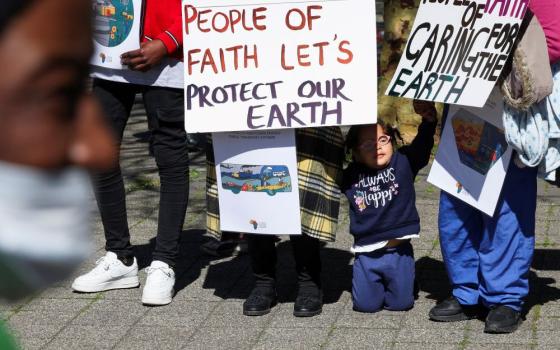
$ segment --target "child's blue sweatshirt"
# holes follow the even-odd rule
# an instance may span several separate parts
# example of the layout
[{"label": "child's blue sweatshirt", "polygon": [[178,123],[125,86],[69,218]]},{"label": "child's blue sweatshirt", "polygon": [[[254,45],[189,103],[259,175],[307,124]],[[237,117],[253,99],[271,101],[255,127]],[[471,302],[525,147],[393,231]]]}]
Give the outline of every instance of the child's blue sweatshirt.
[{"label": "child's blue sweatshirt", "polygon": [[352,162],[345,170],[342,190],[348,198],[350,206],[350,233],[354,236],[355,244],[361,246],[369,245],[379,242],[419,233],[420,229],[419,217],[415,204],[414,180],[419,170],[428,164],[431,151],[434,143],[433,138],[437,123],[423,121],[419,126],[417,135],[410,145],[401,147],[393,155],[388,166],[383,169],[371,169],[358,162]]}]

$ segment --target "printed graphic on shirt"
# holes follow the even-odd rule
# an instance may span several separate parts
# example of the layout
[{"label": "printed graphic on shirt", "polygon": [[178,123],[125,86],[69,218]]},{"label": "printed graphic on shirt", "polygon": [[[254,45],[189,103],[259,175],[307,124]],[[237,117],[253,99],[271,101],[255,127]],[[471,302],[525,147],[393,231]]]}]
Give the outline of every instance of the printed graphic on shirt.
[{"label": "printed graphic on shirt", "polygon": [[462,163],[483,175],[487,174],[492,165],[496,163],[505,152],[508,146],[503,133],[500,129],[469,112],[461,108],[454,116],[452,120],[452,126],[454,133],[460,160]]},{"label": "printed graphic on shirt", "polygon": [[[94,38],[96,42],[105,47],[114,47],[119,45],[125,41],[131,31],[134,20],[134,9],[132,0],[94,0],[92,5],[93,7]],[[102,57],[103,61],[106,60]]]},{"label": "printed graphic on shirt", "polygon": [[281,165],[242,165],[238,164],[220,163],[220,169],[223,188],[231,191],[236,194],[243,192],[265,192],[270,195],[274,195],[278,192],[291,192],[292,190],[290,173],[287,166]]},{"label": "printed graphic on shirt", "polygon": [[399,184],[395,180],[395,171],[393,167],[388,168],[379,172],[375,175],[367,175],[361,174],[357,183],[353,185],[355,191],[353,195],[356,206],[360,212],[372,206],[375,208],[384,207],[399,193]]}]

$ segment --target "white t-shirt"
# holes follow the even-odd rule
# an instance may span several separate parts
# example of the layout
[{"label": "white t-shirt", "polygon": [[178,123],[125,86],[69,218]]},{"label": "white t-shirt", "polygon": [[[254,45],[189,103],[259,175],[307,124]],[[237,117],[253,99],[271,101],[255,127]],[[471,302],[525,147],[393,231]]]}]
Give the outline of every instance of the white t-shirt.
[{"label": "white t-shirt", "polygon": [[105,80],[143,85],[184,89],[184,66],[183,62],[166,56],[159,65],[146,72],[134,71],[127,69],[111,69],[98,66],[91,66],[91,77]]}]

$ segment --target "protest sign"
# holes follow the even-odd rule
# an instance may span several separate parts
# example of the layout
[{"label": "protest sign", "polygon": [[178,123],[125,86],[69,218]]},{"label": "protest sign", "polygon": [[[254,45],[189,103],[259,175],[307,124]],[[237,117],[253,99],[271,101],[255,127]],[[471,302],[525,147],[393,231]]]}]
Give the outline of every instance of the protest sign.
[{"label": "protest sign", "polygon": [[218,189],[220,213],[220,227],[222,231],[268,234],[301,234],[300,208],[299,200],[297,161],[295,149],[295,134],[293,130],[265,130],[261,131],[221,133],[212,133]]},{"label": "protest sign", "polygon": [[427,180],[432,184],[487,214],[493,216],[501,191],[513,150],[506,142],[502,124],[503,104],[503,97],[496,87],[483,108],[455,106],[450,106],[447,116],[438,151]]},{"label": "protest sign", "polygon": [[140,42],[140,31],[142,7],[142,0],[92,0],[93,14],[93,27],[94,53],[91,59],[91,64],[102,67],[116,69],[122,69],[126,67],[121,65],[120,55],[125,52],[138,49]]},{"label": "protest sign", "polygon": [[374,123],[376,119],[376,80],[375,1],[344,0],[261,2],[242,0],[231,1],[183,0],[185,83],[185,123],[187,132],[209,132],[276,129]]},{"label": "protest sign", "polygon": [[493,88],[514,46],[515,41],[520,31],[520,25],[528,6],[529,0],[422,0],[410,35],[397,69],[386,91],[387,95],[470,106],[482,107]]}]

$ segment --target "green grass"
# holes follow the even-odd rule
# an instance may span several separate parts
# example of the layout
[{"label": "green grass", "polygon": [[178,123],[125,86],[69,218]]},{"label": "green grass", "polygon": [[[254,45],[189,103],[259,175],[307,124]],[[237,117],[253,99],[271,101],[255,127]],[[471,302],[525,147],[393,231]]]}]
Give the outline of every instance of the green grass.
[{"label": "green grass", "polygon": [[139,177],[133,179],[127,184],[125,189],[127,194],[130,193],[141,190],[155,190],[159,189],[160,183],[159,179],[152,179],[143,177]]},{"label": "green grass", "polygon": [[201,177],[201,173],[198,170],[194,169],[190,169],[189,174],[190,180],[196,180],[200,178]]},{"label": "green grass", "polygon": [[428,184],[426,188],[426,193],[430,194],[434,193],[435,189],[433,185],[429,184]]}]

